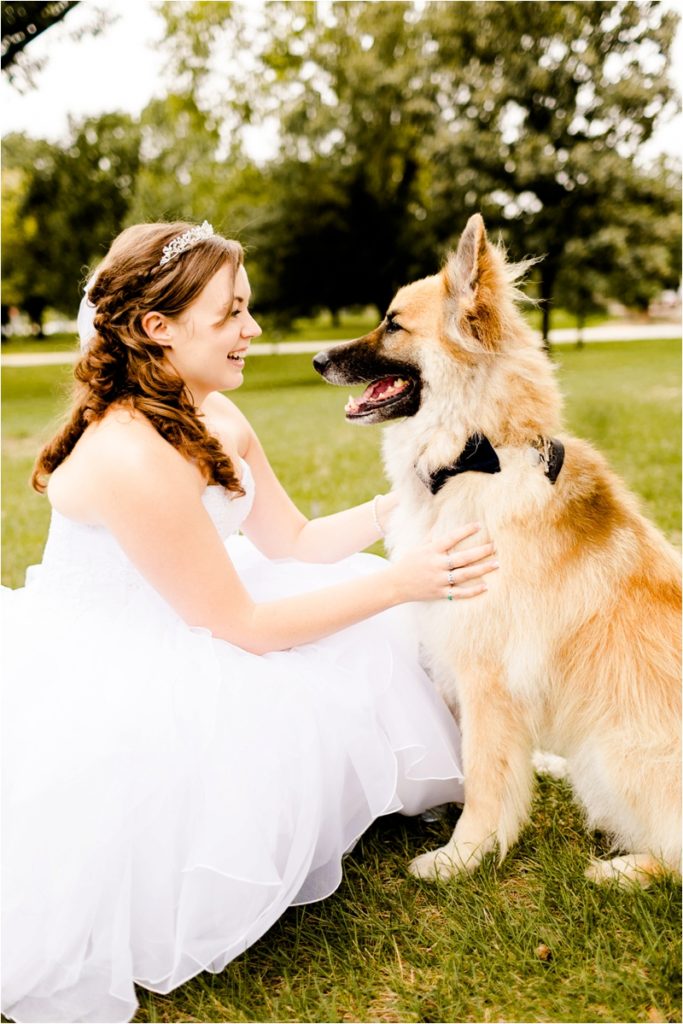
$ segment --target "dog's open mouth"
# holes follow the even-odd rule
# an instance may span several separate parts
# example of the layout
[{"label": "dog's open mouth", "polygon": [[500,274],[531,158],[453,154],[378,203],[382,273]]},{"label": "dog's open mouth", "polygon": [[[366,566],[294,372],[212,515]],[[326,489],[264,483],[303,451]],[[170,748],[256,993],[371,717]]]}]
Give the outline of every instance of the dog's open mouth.
[{"label": "dog's open mouth", "polygon": [[370,383],[361,397],[356,398],[350,395],[345,407],[346,419],[360,419],[373,413],[377,410],[393,404],[402,399],[413,388],[413,382],[405,377],[389,376]]}]

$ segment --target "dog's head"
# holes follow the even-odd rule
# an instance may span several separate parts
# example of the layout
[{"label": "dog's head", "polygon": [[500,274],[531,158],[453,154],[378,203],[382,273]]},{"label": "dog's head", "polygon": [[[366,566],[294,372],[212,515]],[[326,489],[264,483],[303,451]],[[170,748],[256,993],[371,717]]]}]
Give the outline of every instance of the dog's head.
[{"label": "dog's head", "polygon": [[345,409],[347,421],[371,423],[416,415],[430,394],[447,388],[452,398],[454,369],[461,380],[469,378],[508,351],[524,348],[538,351],[538,345],[517,308],[515,282],[532,263],[508,264],[502,250],[488,241],[482,217],[478,213],[469,219],[456,251],[450,255],[441,272],[400,288],[380,325],[366,336],[335,346],[314,356],[314,368],[330,383],[341,385],[368,384],[362,397],[349,400]]}]

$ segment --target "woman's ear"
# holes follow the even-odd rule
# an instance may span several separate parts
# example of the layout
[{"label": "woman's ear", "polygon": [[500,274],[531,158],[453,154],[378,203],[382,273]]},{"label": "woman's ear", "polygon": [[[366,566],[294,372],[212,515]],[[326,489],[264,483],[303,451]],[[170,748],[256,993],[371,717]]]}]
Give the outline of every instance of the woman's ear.
[{"label": "woman's ear", "polygon": [[151,311],[143,315],[141,322],[141,326],[149,338],[156,343],[165,347],[170,347],[173,339],[170,323],[167,317],[155,311]]}]

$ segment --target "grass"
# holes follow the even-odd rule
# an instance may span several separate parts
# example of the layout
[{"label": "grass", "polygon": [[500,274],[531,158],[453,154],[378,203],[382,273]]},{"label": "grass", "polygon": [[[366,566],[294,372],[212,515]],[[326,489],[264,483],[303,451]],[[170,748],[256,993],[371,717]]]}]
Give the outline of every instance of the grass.
[{"label": "grass", "polygon": [[[436,887],[406,876],[407,859],[446,840],[453,826],[455,810],[435,824],[393,816],[376,822],[346,861],[341,889],[320,904],[288,910],[264,938],[217,976],[202,974],[165,998],[140,991],[139,1021],[680,1021],[680,887],[671,880],[660,880],[644,893],[592,887],[582,876],[588,855],[604,848],[604,840],[583,831],[581,816],[562,782],[540,779],[531,822],[502,867],[489,861],[474,876]],[[587,346],[581,351],[563,350],[556,357],[566,401],[568,427],[597,444],[642,499],[644,508],[675,543],[680,543],[680,343],[667,341]],[[237,401],[255,425],[284,484],[307,515],[322,514],[369,497],[383,486],[378,430],[349,428],[341,421],[345,393],[322,384],[312,372],[308,355],[254,358]],[[47,502],[29,491],[25,483],[39,442],[49,436],[62,404],[69,367],[8,368],[3,375],[4,496],[3,577],[13,587],[21,584],[26,565],[39,560],[48,521]],[[541,944],[549,949],[549,959],[538,955]]]},{"label": "grass", "polygon": [[[378,820],[347,859],[341,889],[321,904],[289,910],[264,938],[217,976],[204,974],[163,1000],[142,992],[138,1021],[626,1021],[679,1020],[677,998],[679,887],[665,880],[646,893],[594,888],[583,877],[584,860],[594,845],[583,831],[581,820],[564,785],[541,779],[531,824],[506,862],[498,868],[489,860],[476,875],[439,886],[416,882],[406,876],[405,861],[416,852],[444,842],[453,827],[453,814],[437,826],[398,817]],[[549,959],[538,956],[541,943],[549,948]]]}]

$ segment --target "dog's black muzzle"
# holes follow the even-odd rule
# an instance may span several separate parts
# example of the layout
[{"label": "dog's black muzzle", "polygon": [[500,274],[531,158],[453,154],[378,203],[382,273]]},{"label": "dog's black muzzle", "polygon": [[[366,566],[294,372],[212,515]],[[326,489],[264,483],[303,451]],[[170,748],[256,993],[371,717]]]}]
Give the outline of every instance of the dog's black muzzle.
[{"label": "dog's black muzzle", "polygon": [[419,410],[421,398],[421,378],[416,368],[405,363],[393,360],[377,352],[375,344],[367,344],[363,338],[359,340],[341,344],[320,352],[313,359],[313,367],[328,382],[337,385],[368,385],[364,396],[346,407],[346,417],[349,421],[371,423],[412,416]]}]

